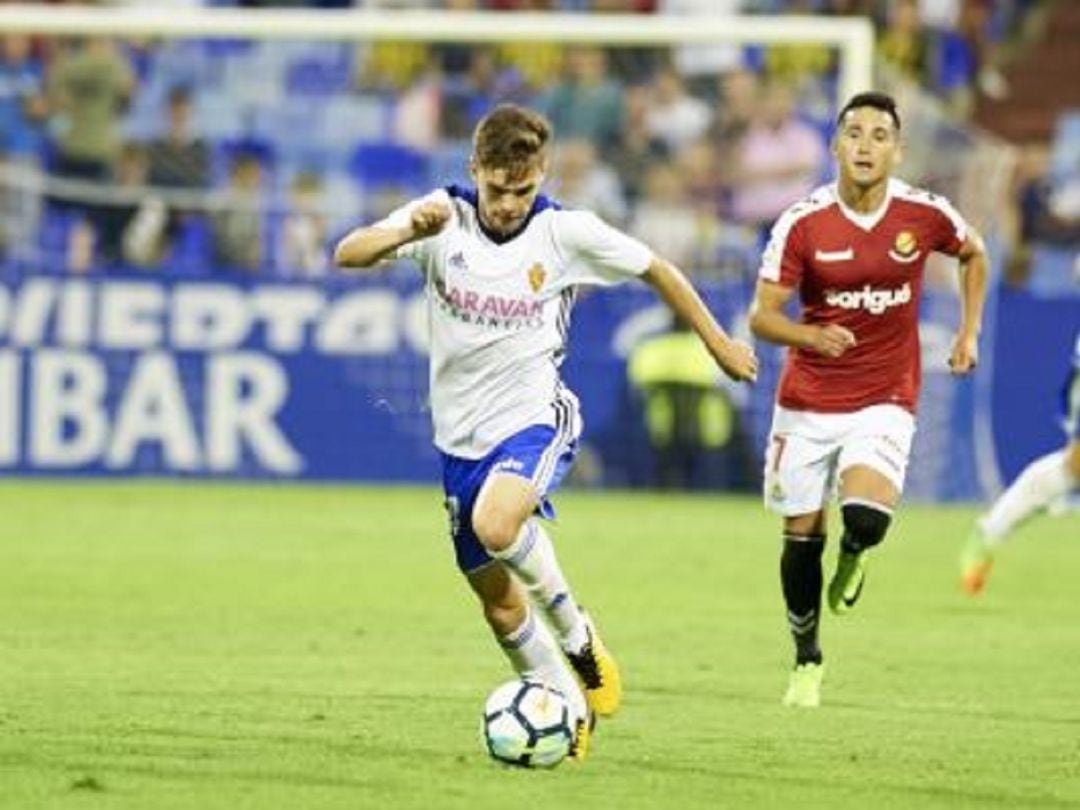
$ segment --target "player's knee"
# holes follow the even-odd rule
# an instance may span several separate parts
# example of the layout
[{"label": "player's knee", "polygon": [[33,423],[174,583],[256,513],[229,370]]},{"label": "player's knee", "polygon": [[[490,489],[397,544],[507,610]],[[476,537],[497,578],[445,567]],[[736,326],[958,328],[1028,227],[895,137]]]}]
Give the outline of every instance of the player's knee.
[{"label": "player's knee", "polygon": [[844,535],[842,542],[844,550],[857,553],[873,547],[881,543],[885,536],[891,521],[891,513],[884,508],[865,503],[848,503],[841,506],[844,528]]},{"label": "player's knee", "polygon": [[515,540],[521,527],[519,521],[512,515],[502,510],[495,508],[482,508],[475,511],[472,517],[473,528],[480,541],[488,551],[496,553],[504,550],[510,546]]}]

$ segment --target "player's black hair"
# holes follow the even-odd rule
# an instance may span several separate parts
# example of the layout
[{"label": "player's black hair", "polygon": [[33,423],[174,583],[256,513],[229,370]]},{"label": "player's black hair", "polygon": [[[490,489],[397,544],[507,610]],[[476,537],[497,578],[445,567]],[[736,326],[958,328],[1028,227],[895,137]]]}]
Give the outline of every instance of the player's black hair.
[{"label": "player's black hair", "polygon": [[901,130],[901,123],[895,99],[887,93],[871,91],[857,94],[850,99],[839,112],[836,123],[838,127],[842,126],[845,115],[852,110],[865,107],[870,107],[889,114],[894,122],[897,131]]}]

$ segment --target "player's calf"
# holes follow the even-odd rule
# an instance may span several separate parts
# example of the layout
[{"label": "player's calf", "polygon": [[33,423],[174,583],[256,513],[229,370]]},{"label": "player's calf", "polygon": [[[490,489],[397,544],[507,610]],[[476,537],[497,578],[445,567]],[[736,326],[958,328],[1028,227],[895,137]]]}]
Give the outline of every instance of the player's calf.
[{"label": "player's calf", "polygon": [[780,576],[789,625],[796,651],[796,664],[820,663],[822,659],[818,638],[822,584],[821,560],[825,543],[824,534],[796,534],[788,531],[784,537],[784,543],[780,563]]},{"label": "player's calf", "polygon": [[869,501],[849,499],[843,503],[841,509],[844,527],[844,533],[841,540],[841,550],[853,554],[859,554],[881,543],[884,538],[891,521],[891,510],[886,506]]}]

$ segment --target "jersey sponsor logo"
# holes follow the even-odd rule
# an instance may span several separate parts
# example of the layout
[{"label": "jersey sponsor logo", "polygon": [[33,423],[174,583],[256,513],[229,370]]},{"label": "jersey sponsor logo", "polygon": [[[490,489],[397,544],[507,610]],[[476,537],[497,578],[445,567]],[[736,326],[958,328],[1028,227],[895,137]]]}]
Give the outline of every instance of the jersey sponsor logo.
[{"label": "jersey sponsor logo", "polygon": [[546,278],[546,271],[542,264],[538,262],[531,266],[527,274],[530,287],[534,293],[539,291],[543,284]]},{"label": "jersey sponsor logo", "polygon": [[854,249],[849,247],[843,250],[829,251],[815,250],[815,259],[820,262],[833,262],[850,261],[854,259]]},{"label": "jersey sponsor logo", "polygon": [[458,251],[451,255],[448,261],[449,266],[454,269],[461,271],[467,270],[467,264],[462,252]]},{"label": "jersey sponsor logo", "polygon": [[903,286],[895,289],[875,289],[868,284],[858,290],[831,290],[826,292],[825,299],[827,305],[849,310],[864,309],[874,315],[880,315],[890,308],[907,304],[912,300],[912,293],[910,283],[905,282]]},{"label": "jersey sponsor logo", "polygon": [[448,285],[441,278],[434,282],[434,299],[447,314],[463,322],[484,326],[507,328],[536,327],[542,324],[543,302],[479,292]]}]

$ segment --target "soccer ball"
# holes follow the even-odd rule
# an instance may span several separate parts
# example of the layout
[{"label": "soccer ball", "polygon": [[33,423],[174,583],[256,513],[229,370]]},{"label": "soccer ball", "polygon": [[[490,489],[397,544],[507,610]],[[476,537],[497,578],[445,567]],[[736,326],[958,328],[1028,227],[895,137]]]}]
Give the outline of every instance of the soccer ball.
[{"label": "soccer ball", "polygon": [[573,714],[567,701],[562,693],[549,685],[533,680],[513,680],[498,686],[486,700],[482,724],[482,736],[489,754],[497,761],[523,767],[554,767],[570,753],[573,741]]}]

